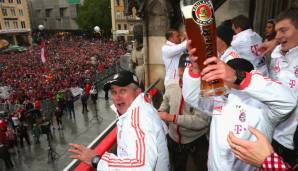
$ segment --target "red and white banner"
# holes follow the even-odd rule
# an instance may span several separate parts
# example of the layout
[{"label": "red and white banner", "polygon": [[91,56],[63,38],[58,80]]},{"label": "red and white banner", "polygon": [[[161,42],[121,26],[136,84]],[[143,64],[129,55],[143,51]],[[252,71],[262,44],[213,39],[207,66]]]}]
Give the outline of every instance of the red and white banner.
[{"label": "red and white banner", "polygon": [[41,58],[42,63],[45,63],[46,61],[46,54],[45,47],[45,43],[46,42],[42,41],[40,46],[41,50],[40,56]]}]

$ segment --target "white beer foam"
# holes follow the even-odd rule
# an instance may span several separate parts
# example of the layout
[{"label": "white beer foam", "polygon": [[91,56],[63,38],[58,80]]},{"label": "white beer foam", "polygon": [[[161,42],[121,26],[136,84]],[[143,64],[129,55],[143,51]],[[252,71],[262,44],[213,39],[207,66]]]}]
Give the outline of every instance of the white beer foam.
[{"label": "white beer foam", "polygon": [[182,9],[181,10],[185,19],[189,19],[192,18],[192,11],[193,5],[190,5],[182,7]]}]

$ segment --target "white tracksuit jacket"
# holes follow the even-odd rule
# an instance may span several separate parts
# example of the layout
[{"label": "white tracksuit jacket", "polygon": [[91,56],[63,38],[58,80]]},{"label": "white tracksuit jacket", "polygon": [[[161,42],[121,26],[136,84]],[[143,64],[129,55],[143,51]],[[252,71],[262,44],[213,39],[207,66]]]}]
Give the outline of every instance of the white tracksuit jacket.
[{"label": "white tracksuit jacket", "polygon": [[247,74],[246,78],[241,85],[241,91],[233,89],[231,90],[229,95],[210,98],[199,98],[200,82],[199,75],[192,74],[190,69],[186,68],[183,78],[183,94],[185,101],[202,111],[211,113],[212,119],[210,129],[210,138],[208,164],[208,169],[211,171],[247,171],[256,170],[258,169],[237,159],[231,151],[227,139],[229,131],[232,131],[237,137],[249,140],[254,141],[255,137],[249,132],[248,127],[250,126],[256,128],[266,135],[271,141],[274,127],[293,110],[296,105],[297,99],[295,95],[287,88],[279,83],[261,75],[259,72],[253,71]]},{"label": "white tracksuit jacket", "polygon": [[254,65],[255,69],[261,71],[263,75],[268,76],[268,70],[267,66],[266,66],[262,56],[261,55],[257,50],[258,45],[262,43],[262,38],[255,32],[250,29],[247,29],[235,35],[232,40],[231,45],[238,53],[240,57],[245,59],[249,61]]},{"label": "white tracksuit jacket", "polygon": [[118,132],[117,135],[117,156],[113,154],[106,152],[103,154],[101,159],[97,167],[97,171],[123,171],[121,170],[130,171],[169,171],[169,160],[167,144],[165,130],[163,126],[163,123],[159,117],[158,113],[152,105],[148,103],[144,100],[144,95],[140,94],[133,102],[125,114],[121,115],[117,123]]},{"label": "white tracksuit jacket", "polygon": [[164,82],[165,86],[166,86],[174,82],[177,82],[178,84],[179,79],[178,66],[180,57],[186,49],[186,41],[183,41],[183,42],[179,44],[175,44],[169,41],[168,40],[164,46],[163,44],[162,51],[162,58],[165,65],[165,69],[166,73]]},{"label": "white tracksuit jacket", "polygon": [[[271,55],[270,73],[269,73],[271,78],[275,79],[281,82],[286,86],[290,88],[297,96],[298,94],[298,46],[289,50],[289,52],[284,55],[283,56],[280,52],[281,47],[280,45],[275,48],[275,49]],[[294,150],[293,137],[295,131],[297,126],[298,120],[297,122],[298,116],[298,108],[291,113],[291,114],[289,118],[285,121],[279,124],[275,129],[273,138],[288,149]]]}]

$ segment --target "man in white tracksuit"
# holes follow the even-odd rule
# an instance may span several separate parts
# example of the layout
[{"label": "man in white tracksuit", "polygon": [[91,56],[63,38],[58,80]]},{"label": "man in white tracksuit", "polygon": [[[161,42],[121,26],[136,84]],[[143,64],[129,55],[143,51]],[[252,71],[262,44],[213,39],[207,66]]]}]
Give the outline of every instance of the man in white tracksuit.
[{"label": "man in white tracksuit", "polygon": [[236,35],[233,38],[231,45],[238,53],[241,58],[243,58],[251,62],[257,70],[261,71],[261,73],[265,76],[269,75],[268,74],[268,69],[266,65],[265,64],[263,57],[259,51],[258,53],[257,47],[262,43],[262,39],[260,35],[253,31],[251,28],[250,22],[248,18],[242,15],[239,15],[232,19],[232,27]]},{"label": "man in white tracksuit", "polygon": [[[298,92],[298,29],[298,8],[292,8],[281,13],[277,18],[275,27],[277,34],[275,39],[279,44],[274,50],[271,55],[270,73],[270,77],[277,80],[281,82],[286,86],[290,88],[297,96]],[[298,122],[298,107],[293,111],[288,119],[277,126],[274,132],[274,140],[272,144],[275,151],[281,155],[290,165],[294,166],[296,163],[295,158],[296,160],[297,156],[294,150],[293,136],[297,126]]]},{"label": "man in white tracksuit", "polygon": [[186,49],[186,41],[183,41],[181,44],[180,32],[179,34],[178,30],[170,29],[166,34],[166,38],[167,40],[165,44],[162,48],[162,58],[165,65],[165,69],[166,73],[164,83],[165,87],[170,84],[174,82],[178,83],[179,79],[178,70],[178,66],[180,57]]},{"label": "man in white tracksuit", "polygon": [[124,170],[137,171],[169,171],[169,160],[167,144],[163,122],[160,119],[158,113],[152,105],[146,101],[139,87],[139,83],[136,76],[132,73],[128,71],[121,71],[113,77],[114,78],[104,85],[104,90],[111,90],[112,99],[114,104],[112,108],[119,116],[117,124],[117,155],[106,152],[101,156],[94,151],[77,144],[70,144],[73,148],[69,151],[76,153],[70,157],[72,158],[78,159],[86,163],[90,164],[99,171],[120,171]]},{"label": "man in white tracksuit", "polygon": [[279,83],[261,75],[258,71],[247,72],[254,67],[246,67],[252,65],[246,60],[237,58],[228,62],[229,66],[222,61],[215,57],[206,59],[205,64],[208,66],[201,71],[202,79],[209,81],[220,78],[223,79],[228,87],[232,88],[227,96],[214,97],[207,99],[203,99],[199,97],[200,78],[201,76],[193,58],[193,65],[185,70],[183,80],[184,84],[183,89],[183,95],[186,101],[198,109],[205,112],[209,112],[212,116],[210,131],[208,170],[215,171],[244,171],[257,170],[257,168],[244,163],[236,158],[227,142],[227,135],[231,130],[237,137],[250,140],[256,140],[249,131],[247,127],[253,127],[258,129],[270,139],[272,138],[274,127],[294,109],[297,103],[297,97],[288,89]]}]

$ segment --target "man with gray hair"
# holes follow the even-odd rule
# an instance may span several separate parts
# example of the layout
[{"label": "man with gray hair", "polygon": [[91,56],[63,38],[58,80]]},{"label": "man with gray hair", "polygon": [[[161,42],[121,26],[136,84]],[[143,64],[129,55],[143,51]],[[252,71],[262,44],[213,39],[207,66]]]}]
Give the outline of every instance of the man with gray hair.
[{"label": "man with gray hair", "polygon": [[70,144],[72,148],[68,151],[75,153],[69,158],[78,159],[91,165],[98,170],[102,171],[109,170],[128,170],[149,171],[147,170],[156,171],[169,171],[169,160],[167,144],[163,123],[159,117],[158,113],[151,104],[147,102],[145,96],[141,91],[137,77],[129,71],[122,71],[117,74],[115,74],[113,78],[104,85],[104,90],[110,90],[113,103],[112,109],[118,114],[117,131],[117,155],[106,152],[101,156],[95,151],[78,144]]}]

